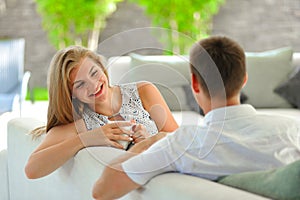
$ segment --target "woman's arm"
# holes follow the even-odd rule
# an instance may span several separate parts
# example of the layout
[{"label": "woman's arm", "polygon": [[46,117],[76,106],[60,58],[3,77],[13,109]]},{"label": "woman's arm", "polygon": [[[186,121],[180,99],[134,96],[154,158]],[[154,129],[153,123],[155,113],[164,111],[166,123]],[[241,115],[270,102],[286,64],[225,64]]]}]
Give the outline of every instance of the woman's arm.
[{"label": "woman's arm", "polygon": [[30,155],[29,159],[25,168],[25,172],[28,178],[33,179],[42,177],[48,175],[62,165],[69,159],[76,154],[79,150],[83,148],[83,145],[78,136],[74,123],[71,124],[59,126],[53,128],[47,133],[45,138],[35,151]]},{"label": "woman's arm", "polygon": [[178,125],[175,120],[169,108],[161,94],[157,88],[152,83],[148,82],[139,82],[137,86],[138,86],[138,90],[142,103],[144,107],[149,113],[151,117],[155,122],[158,128],[158,131],[168,132],[172,132],[178,128]]},{"label": "woman's arm", "polygon": [[[118,148],[122,148],[124,147],[115,141],[118,140],[127,140],[130,138],[122,135],[124,131],[120,129],[120,123],[108,124],[102,127],[89,131],[85,130],[79,134],[76,128],[82,127],[83,122],[84,121],[80,120],[75,123],[72,123],[65,125],[54,127],[48,131],[44,140],[38,147],[31,155],[29,159],[25,168],[25,172],[28,178],[33,179],[42,177],[47,175],[51,173],[61,166],[67,161],[71,158],[80,150],[86,147],[93,146],[112,146]],[[128,125],[128,122],[124,122],[124,124]]]}]

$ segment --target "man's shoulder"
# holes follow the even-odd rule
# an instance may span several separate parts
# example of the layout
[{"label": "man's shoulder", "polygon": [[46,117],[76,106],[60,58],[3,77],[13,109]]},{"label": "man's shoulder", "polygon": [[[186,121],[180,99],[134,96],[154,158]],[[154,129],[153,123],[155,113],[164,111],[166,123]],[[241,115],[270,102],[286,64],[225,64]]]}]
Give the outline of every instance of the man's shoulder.
[{"label": "man's shoulder", "polygon": [[182,144],[186,143],[190,143],[190,141],[192,141],[196,139],[198,139],[204,135],[205,131],[207,131],[205,127],[197,125],[181,125],[177,130],[172,133],[168,135],[168,139],[172,141],[169,143],[172,143],[177,142]]},{"label": "man's shoulder", "polygon": [[298,124],[300,123],[300,119],[298,120],[293,117],[287,115],[279,114],[273,114],[261,112],[257,112],[257,115],[256,116],[261,119],[268,121],[273,121],[275,123],[287,123]]}]

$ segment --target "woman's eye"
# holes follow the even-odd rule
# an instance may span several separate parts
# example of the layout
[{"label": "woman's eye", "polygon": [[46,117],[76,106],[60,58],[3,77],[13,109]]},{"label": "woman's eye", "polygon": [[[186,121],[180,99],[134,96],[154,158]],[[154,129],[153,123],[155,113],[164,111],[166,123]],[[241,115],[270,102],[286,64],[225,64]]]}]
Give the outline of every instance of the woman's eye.
[{"label": "woman's eye", "polygon": [[77,90],[78,89],[83,87],[84,83],[80,83],[76,85]]},{"label": "woman's eye", "polygon": [[95,76],[98,72],[97,70],[93,72],[92,72],[91,76]]}]

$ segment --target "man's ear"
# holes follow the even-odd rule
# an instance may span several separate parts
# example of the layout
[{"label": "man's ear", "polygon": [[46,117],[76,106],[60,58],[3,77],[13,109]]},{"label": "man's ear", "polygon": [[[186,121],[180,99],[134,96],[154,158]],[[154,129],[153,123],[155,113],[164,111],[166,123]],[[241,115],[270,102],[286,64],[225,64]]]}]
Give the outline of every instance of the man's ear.
[{"label": "man's ear", "polygon": [[246,71],[246,74],[245,74],[242,88],[245,86],[248,80],[248,73]]},{"label": "man's ear", "polygon": [[192,89],[193,89],[195,93],[199,93],[200,91],[200,87],[199,82],[195,74],[192,73],[191,76],[191,83]]}]

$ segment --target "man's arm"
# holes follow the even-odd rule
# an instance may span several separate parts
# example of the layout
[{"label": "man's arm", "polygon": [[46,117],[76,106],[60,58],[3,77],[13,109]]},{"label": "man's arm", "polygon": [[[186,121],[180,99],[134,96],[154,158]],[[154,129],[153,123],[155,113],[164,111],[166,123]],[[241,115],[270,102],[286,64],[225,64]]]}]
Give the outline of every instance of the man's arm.
[{"label": "man's arm", "polygon": [[98,179],[94,186],[93,191],[93,197],[97,200],[109,200],[119,198],[124,195],[135,189],[136,189],[142,186],[132,181],[127,175],[124,171],[121,165],[123,162],[147,149],[154,143],[164,137],[167,133],[159,133],[155,135],[140,142],[135,145],[125,154],[118,158],[112,163],[104,169],[102,176]]},{"label": "man's arm", "polygon": [[140,187],[140,185],[132,181],[123,170],[120,163],[105,168],[101,177],[97,181],[94,186],[93,191],[93,197],[97,200],[106,200],[117,199],[131,191]]}]

